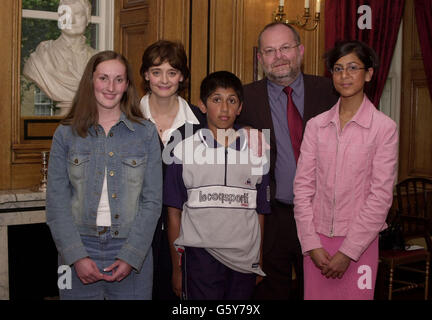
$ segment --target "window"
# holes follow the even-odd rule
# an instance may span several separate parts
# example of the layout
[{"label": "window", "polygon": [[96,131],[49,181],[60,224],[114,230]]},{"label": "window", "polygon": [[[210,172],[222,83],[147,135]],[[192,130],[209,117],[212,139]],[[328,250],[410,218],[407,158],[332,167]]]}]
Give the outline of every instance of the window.
[{"label": "window", "polygon": [[401,23],[399,30],[398,37],[395,48],[389,72],[383,92],[380,101],[379,106],[379,110],[381,111],[391,118],[399,125],[400,116],[401,98],[402,69],[402,32],[403,23]]},{"label": "window", "polygon": [[55,108],[54,107],[54,102],[50,99],[37,87],[35,87],[34,94],[34,115],[39,116],[50,116],[54,115]]},{"label": "window", "polygon": [[[23,75],[24,65],[40,43],[47,40],[55,40],[61,35],[61,31],[58,26],[59,15],[57,12],[59,5],[59,0],[22,0],[21,46],[21,75],[20,79],[21,117],[44,116],[50,116],[58,114],[57,104],[50,99],[35,83]],[[87,44],[98,51],[112,49],[113,47],[113,22],[114,0],[91,0],[92,9],[90,22],[85,33]]]},{"label": "window", "polygon": [[[391,118],[396,122],[398,126],[398,130],[400,130],[400,120],[401,98],[402,76],[402,43],[403,25],[403,21],[400,26],[397,40],[389,72],[383,92],[380,101],[379,106],[379,110],[381,111]],[[396,179],[394,183],[397,183],[398,179]],[[398,168],[395,172],[399,172]]]}]

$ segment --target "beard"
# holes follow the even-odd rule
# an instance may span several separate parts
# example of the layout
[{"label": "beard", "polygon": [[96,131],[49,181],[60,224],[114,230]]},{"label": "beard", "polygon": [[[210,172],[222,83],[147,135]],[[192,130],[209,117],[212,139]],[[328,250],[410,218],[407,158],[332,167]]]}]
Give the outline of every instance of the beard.
[{"label": "beard", "polygon": [[[290,60],[279,60],[271,64],[269,69],[263,68],[265,75],[273,82],[283,85],[287,85],[293,82],[297,77],[301,71],[300,67],[300,63],[294,63]],[[272,69],[280,63],[286,64],[286,69],[279,71],[272,71]]]}]

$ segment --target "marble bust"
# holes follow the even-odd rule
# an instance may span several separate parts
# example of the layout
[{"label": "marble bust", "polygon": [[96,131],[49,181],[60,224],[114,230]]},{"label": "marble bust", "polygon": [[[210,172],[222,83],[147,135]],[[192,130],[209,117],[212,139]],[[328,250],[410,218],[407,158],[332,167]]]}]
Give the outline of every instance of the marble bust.
[{"label": "marble bust", "polygon": [[84,35],[86,28],[89,23],[91,15],[91,5],[88,0],[60,0],[59,7],[59,27],[61,30],[61,35],[55,40],[49,40],[41,42],[27,60],[23,70],[23,75],[34,82],[52,100],[58,102],[57,106],[60,108],[58,115],[64,115],[69,112],[73,98],[78,87],[83,72],[88,61],[97,51],[86,44],[86,39]]}]

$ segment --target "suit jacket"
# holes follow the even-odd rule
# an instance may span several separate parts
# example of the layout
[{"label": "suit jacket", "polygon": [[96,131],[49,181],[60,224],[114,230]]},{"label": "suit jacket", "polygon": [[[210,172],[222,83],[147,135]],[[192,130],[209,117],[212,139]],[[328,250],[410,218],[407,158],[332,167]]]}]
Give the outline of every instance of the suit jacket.
[{"label": "suit jacket", "polygon": [[[244,86],[244,98],[243,107],[241,112],[237,119],[238,123],[250,126],[257,129],[270,129],[270,189],[271,199],[273,202],[276,192],[276,182],[274,172],[276,161],[277,151],[273,124],[267,89],[267,78],[262,79]],[[304,84],[304,105],[303,128],[309,119],[321,113],[330,109],[338,100],[338,96],[333,87],[331,80],[327,78],[311,75],[303,74]]]}]

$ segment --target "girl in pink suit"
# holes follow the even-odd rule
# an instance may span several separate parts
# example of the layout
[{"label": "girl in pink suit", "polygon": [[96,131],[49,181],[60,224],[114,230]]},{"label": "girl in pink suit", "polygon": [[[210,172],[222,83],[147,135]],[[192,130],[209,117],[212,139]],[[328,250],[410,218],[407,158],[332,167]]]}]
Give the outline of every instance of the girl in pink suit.
[{"label": "girl in pink suit", "polygon": [[364,85],[371,80],[378,61],[375,52],[365,44],[357,41],[340,42],[326,54],[326,65],[331,72],[334,86],[340,95],[340,100],[329,110],[308,121],[305,131],[294,184],[294,210],[298,233],[304,258],[305,299],[373,299],[378,262],[378,233],[386,228],[385,220],[393,198],[392,192],[396,174],[398,134],[395,122],[381,112],[377,110],[364,93]]}]

